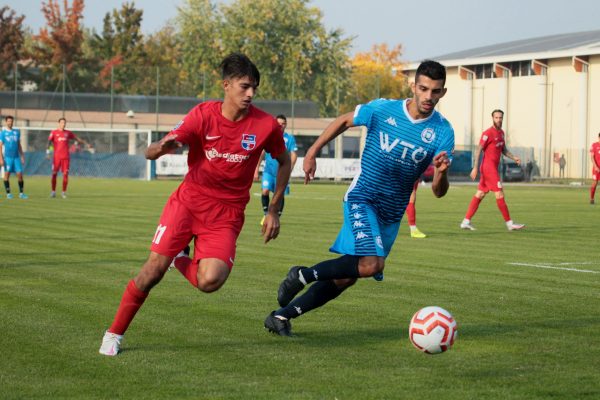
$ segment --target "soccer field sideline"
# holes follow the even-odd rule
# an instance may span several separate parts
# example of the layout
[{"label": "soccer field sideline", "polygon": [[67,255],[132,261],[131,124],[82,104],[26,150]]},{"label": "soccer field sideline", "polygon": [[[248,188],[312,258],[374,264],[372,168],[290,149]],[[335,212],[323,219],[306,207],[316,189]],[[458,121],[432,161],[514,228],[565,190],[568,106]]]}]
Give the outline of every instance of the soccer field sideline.
[{"label": "soccer field sideline", "polygon": [[[210,295],[196,293],[177,272],[170,272],[152,294],[127,333],[123,353],[115,359],[104,359],[97,354],[102,333],[111,320],[127,280],[136,273],[144,260],[162,207],[177,181],[151,182],[73,178],[68,199],[48,199],[48,179],[25,177],[30,200],[0,200],[2,228],[0,246],[0,304],[5,322],[1,327],[6,352],[0,364],[3,398],[216,398],[231,399],[330,398],[349,399],[442,396],[451,399],[478,398],[501,399],[592,398],[599,397],[600,344],[594,339],[600,324],[589,310],[599,309],[600,267],[595,235],[599,209],[586,203],[587,189],[506,185],[507,201],[514,219],[527,224],[524,232],[507,232],[493,199],[485,199],[476,218],[477,232],[466,232],[457,228],[475,188],[456,184],[446,198],[436,199],[422,186],[417,202],[417,225],[430,236],[423,240],[411,239],[404,221],[396,245],[389,257],[383,283],[366,278],[334,302],[293,322],[297,337],[289,340],[266,334],[261,321],[275,305],[275,289],[290,265],[322,260],[341,223],[341,199],[347,185],[293,185],[282,220],[282,236],[265,246],[259,236],[261,209],[257,196],[251,196],[244,229],[238,244],[238,256],[229,283],[220,291]],[[428,305],[443,306],[458,320],[458,339],[453,349],[441,356],[426,356],[416,351],[407,339],[408,320],[418,308]],[[581,273],[567,269],[589,270],[596,273]]]}]

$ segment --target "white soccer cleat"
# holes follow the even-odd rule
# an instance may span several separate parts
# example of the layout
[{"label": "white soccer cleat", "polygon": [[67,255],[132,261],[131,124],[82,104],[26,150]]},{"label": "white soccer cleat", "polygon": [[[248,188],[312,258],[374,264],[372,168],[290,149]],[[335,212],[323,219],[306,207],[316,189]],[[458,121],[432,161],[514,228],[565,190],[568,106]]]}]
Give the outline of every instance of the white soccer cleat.
[{"label": "white soccer cleat", "polygon": [[174,257],[168,269],[169,271],[174,268],[175,268],[175,260],[181,257],[189,257],[190,253],[190,246],[188,245]]},{"label": "white soccer cleat", "polygon": [[463,221],[462,223],[461,221],[460,227],[461,229],[474,231],[477,229],[471,225],[470,221]]},{"label": "white soccer cleat", "polygon": [[52,191],[50,195],[50,198],[55,198],[56,196],[56,192],[54,191]]},{"label": "white soccer cleat", "polygon": [[507,229],[510,231],[519,230],[523,229],[525,226],[524,224],[520,224],[510,221],[505,225],[507,225]]},{"label": "white soccer cleat", "polygon": [[116,356],[120,352],[120,348],[123,337],[123,335],[114,334],[106,331],[102,341],[102,344],[99,350],[99,353],[108,356]]},{"label": "white soccer cleat", "polygon": [[66,192],[62,192],[62,193],[61,195],[64,200],[65,198],[66,200],[67,196]]}]

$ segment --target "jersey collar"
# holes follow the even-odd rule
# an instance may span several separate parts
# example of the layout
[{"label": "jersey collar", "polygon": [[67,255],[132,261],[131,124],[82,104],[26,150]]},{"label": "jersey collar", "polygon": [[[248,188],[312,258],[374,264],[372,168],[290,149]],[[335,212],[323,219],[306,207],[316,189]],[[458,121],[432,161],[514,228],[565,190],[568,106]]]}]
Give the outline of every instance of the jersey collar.
[{"label": "jersey collar", "polygon": [[414,99],[405,99],[403,102],[402,107],[406,117],[412,124],[418,124],[423,123],[430,120],[436,112],[436,110],[434,110],[431,114],[431,115],[426,118],[422,119],[414,119],[410,114],[407,107],[408,105],[408,101]]}]

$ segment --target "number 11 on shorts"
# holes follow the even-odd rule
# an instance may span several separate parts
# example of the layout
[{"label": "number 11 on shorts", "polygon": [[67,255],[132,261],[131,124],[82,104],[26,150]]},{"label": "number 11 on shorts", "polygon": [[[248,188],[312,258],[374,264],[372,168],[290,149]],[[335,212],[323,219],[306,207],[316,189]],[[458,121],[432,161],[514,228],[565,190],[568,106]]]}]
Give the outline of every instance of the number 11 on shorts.
[{"label": "number 11 on shorts", "polygon": [[157,228],[153,239],[152,242],[153,243],[158,245],[163,235],[167,228],[167,226],[162,226],[164,225],[159,224]]}]

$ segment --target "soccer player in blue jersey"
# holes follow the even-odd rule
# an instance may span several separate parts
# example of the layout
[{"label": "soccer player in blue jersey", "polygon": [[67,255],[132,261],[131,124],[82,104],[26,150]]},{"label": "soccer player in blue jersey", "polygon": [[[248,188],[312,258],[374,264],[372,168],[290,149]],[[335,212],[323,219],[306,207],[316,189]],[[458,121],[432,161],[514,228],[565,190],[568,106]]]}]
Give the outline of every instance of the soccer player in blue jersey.
[{"label": "soccer player in blue jersey", "polygon": [[[416,73],[415,82],[411,84],[412,98],[401,100],[379,99],[356,107],[355,111],[339,116],[325,130],[307,152],[304,160],[305,184],[313,179],[316,169],[316,158],[323,146],[352,126],[367,126],[367,135],[361,161],[361,171],[354,179],[344,197],[343,206],[344,222],[336,240],[329,250],[342,256],[321,262],[311,267],[296,266],[291,268],[278,289],[278,302],[281,308],[270,313],[263,324],[271,332],[284,336],[291,336],[291,319],[298,317],[333,300],[360,278],[375,276],[383,271],[386,258],[390,251],[397,235],[400,222],[409,201],[415,182],[432,162],[435,168],[432,184],[432,191],[436,197],[444,197],[449,187],[447,175],[454,146],[454,132],[449,122],[433,108],[446,93],[445,83],[446,75],[445,67],[435,61],[427,60],[420,64]],[[313,282],[307,291],[296,299],[296,295]]]},{"label": "soccer player in blue jersey", "polygon": [[[262,190],[261,197],[262,206],[264,215],[260,223],[261,227],[263,224],[267,214],[270,202],[269,196],[269,192],[275,192],[277,171],[279,167],[277,160],[273,159],[269,153],[263,152],[259,165],[263,157],[265,161],[262,178],[262,182],[261,186]],[[279,114],[276,118],[284,133],[284,140],[286,148],[290,155],[291,161],[291,169],[294,168],[297,158],[297,148],[296,141],[293,135],[285,131],[287,124],[287,119],[285,115]],[[279,208],[278,214],[281,216],[284,206],[285,198],[282,198]],[[259,169],[258,165],[255,172],[255,179],[258,179]],[[285,195],[289,195],[290,191],[289,183],[285,191]]]},{"label": "soccer player in blue jersey", "polygon": [[0,166],[4,166],[4,175],[3,177],[4,185],[7,195],[7,199],[12,199],[13,195],[11,191],[9,178],[11,173],[15,172],[17,176],[19,188],[19,198],[26,199],[29,197],[24,193],[23,166],[25,162],[24,155],[20,141],[20,131],[17,129],[13,129],[14,118],[11,116],[5,116],[5,122],[6,126],[0,132]]}]

